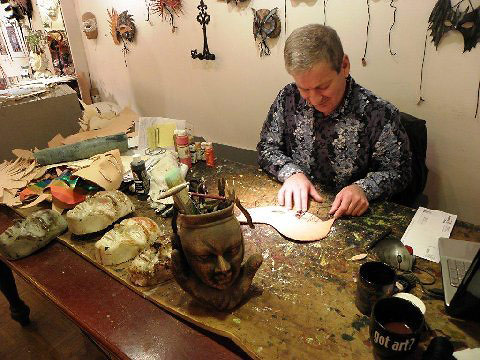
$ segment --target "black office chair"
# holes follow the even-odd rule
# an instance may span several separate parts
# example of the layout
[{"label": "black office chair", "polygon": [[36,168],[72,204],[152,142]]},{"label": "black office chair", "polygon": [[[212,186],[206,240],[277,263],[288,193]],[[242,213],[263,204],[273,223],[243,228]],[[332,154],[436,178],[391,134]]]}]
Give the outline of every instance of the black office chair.
[{"label": "black office chair", "polygon": [[409,138],[411,151],[412,151],[412,180],[405,190],[393,197],[391,201],[404,205],[416,208],[419,206],[427,206],[428,202],[428,197],[423,192],[426,184],[428,173],[428,169],[426,165],[427,133],[426,121],[417,118],[409,114],[401,112],[401,122],[405,129]]}]

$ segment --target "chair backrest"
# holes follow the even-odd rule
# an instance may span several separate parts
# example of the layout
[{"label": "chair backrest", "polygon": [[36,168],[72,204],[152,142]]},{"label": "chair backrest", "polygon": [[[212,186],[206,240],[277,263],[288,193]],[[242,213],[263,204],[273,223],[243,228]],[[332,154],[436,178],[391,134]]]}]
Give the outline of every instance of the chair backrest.
[{"label": "chair backrest", "polygon": [[400,112],[401,122],[406,131],[409,138],[411,153],[412,151],[412,180],[405,190],[394,196],[392,200],[401,204],[409,206],[413,205],[420,194],[422,194],[426,184],[428,173],[428,169],[426,165],[427,133],[426,121],[417,118],[409,114]]}]

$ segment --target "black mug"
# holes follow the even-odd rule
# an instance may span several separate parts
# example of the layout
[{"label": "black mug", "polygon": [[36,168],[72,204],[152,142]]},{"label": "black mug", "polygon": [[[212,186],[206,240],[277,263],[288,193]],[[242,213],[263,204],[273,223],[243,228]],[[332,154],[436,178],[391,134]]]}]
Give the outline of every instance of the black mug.
[{"label": "black mug", "polygon": [[388,265],[382,262],[366,262],[360,266],[357,282],[357,286],[355,303],[359,311],[365,315],[370,316],[373,305],[381,298],[391,296],[394,290],[394,286],[396,279],[396,274],[394,269]]},{"label": "black mug", "polygon": [[418,307],[409,301],[398,297],[391,297],[378,300],[373,307],[370,323],[370,340],[373,346],[374,352],[381,358],[403,358],[414,351],[418,345],[419,339],[424,328],[424,316]]}]

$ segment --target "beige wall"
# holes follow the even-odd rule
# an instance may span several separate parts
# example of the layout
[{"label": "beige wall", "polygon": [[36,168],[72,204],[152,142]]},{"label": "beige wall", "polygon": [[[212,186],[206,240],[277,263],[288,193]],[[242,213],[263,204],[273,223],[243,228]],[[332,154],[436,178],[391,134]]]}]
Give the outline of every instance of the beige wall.
[{"label": "beige wall", "polygon": [[[172,35],[169,25],[153,14],[150,23],[146,22],[146,9],[144,1],[74,0],[78,18],[88,10],[97,16],[99,35],[98,40],[83,40],[92,82],[101,90],[104,100],[113,100],[122,105],[130,105],[143,116],[161,116],[185,119],[194,124],[196,132],[213,141],[247,149],[254,149],[262,123],[270,105],[279,90],[292,79],[284,72],[282,54],[285,37],[284,31],[277,40],[272,42],[272,55],[260,59],[252,34],[252,7],[257,8],[278,6],[284,27],[284,1],[267,1],[255,0],[235,6],[233,2],[207,0],[211,22],[207,27],[210,50],[218,57],[213,63],[191,59],[189,50],[203,47],[201,27],[195,20],[199,1],[184,1],[184,15],[175,19],[179,30]],[[480,45],[469,53],[463,54],[463,42],[460,33],[451,33],[444,38],[438,52],[428,41],[424,75],[423,96],[426,101],[418,107],[419,79],[427,20],[436,0],[402,0],[394,3],[398,6],[397,21],[392,34],[392,46],[397,55],[393,57],[388,52],[388,30],[394,15],[388,1],[371,0],[371,22],[366,67],[362,67],[361,60],[364,48],[367,10],[365,0],[329,0],[327,11],[327,24],[337,29],[352,63],[352,74],[358,82],[393,103],[402,110],[427,120],[429,135],[428,162],[430,173],[426,192],[430,199],[429,206],[458,214],[460,219],[480,224],[480,116],[474,119],[477,89],[480,78]],[[131,44],[126,68],[120,46],[114,45],[110,36],[107,19],[107,9],[113,6],[120,12],[126,9],[134,16],[138,31],[136,42]],[[287,34],[296,27],[313,22],[323,23],[323,1],[306,0],[302,1],[287,1]]]}]

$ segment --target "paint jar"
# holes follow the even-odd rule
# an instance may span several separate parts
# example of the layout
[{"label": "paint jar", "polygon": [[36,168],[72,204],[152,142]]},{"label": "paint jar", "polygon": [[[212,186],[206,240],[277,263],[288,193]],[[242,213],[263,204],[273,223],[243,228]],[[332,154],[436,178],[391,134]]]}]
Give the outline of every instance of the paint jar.
[{"label": "paint jar", "polygon": [[133,160],[131,164],[132,173],[134,181],[134,186],[135,192],[140,200],[147,200],[150,188],[150,180],[146,171],[145,161],[141,159],[140,155],[134,155]]},{"label": "paint jar", "polygon": [[204,160],[206,160],[205,156],[205,152],[206,142],[201,142],[201,154],[202,160],[206,161]]},{"label": "paint jar", "polygon": [[183,131],[185,130],[183,130],[175,129],[173,135],[173,139],[175,150],[175,152],[178,152],[177,145],[177,141],[176,139],[179,134]]},{"label": "paint jar", "polygon": [[189,146],[189,140],[185,130],[181,130],[176,136],[176,146],[179,159],[180,162],[185,164],[190,168],[191,168],[192,164]]},{"label": "paint jar", "polygon": [[206,165],[210,167],[214,167],[215,165],[215,159],[213,146],[211,142],[207,142],[205,148],[205,155]]},{"label": "paint jar", "polygon": [[195,164],[197,161],[197,157],[196,148],[194,143],[192,143],[189,145],[191,160],[192,164]]}]

